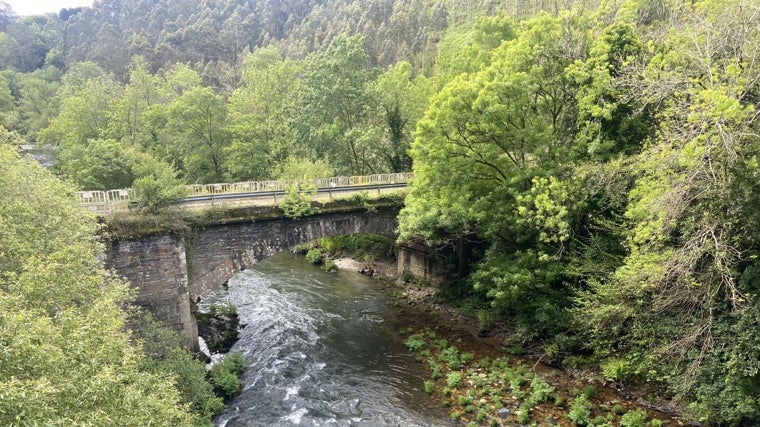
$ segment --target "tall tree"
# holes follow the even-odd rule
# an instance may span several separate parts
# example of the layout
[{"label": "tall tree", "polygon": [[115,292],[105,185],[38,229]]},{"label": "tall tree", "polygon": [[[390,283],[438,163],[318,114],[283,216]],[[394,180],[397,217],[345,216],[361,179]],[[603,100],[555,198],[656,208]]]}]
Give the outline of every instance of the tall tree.
[{"label": "tall tree", "polygon": [[562,281],[562,271],[572,230],[582,203],[578,183],[572,179],[571,154],[575,136],[576,101],[577,86],[566,72],[566,67],[586,57],[591,20],[582,13],[567,12],[554,17],[544,13],[524,23],[516,38],[503,44],[490,55],[489,65],[473,73],[459,75],[434,98],[424,118],[419,122],[413,148],[415,179],[400,218],[401,239],[421,238],[433,244],[453,244],[460,237],[476,234],[490,244],[490,250],[471,278],[474,290],[486,296],[494,306],[511,313],[527,339],[557,331],[564,316],[562,308],[570,303]]},{"label": "tall tree", "polygon": [[222,98],[214,93],[212,89],[204,87],[200,87],[188,90],[177,98],[168,106],[167,127],[175,136],[172,141],[179,148],[180,160],[190,181],[200,183],[223,182],[227,179],[227,169],[225,151],[230,142],[226,121],[227,117],[227,107]]},{"label": "tall tree", "polygon": [[127,316],[121,308],[130,300],[128,286],[104,270],[99,259],[98,244],[91,239],[96,227],[95,220],[76,207],[71,189],[60,182],[33,160],[21,160],[12,147],[0,144],[0,183],[5,189],[0,196],[0,321],[0,339],[6,345],[0,360],[0,421],[4,425],[62,425],[66,424],[133,425],[167,424],[189,426],[198,422],[181,402],[172,377],[144,371],[145,356],[131,341],[126,328]]},{"label": "tall tree", "polygon": [[359,36],[348,37],[343,35],[335,38],[327,49],[310,55],[304,77],[302,95],[302,114],[300,119],[301,137],[312,151],[311,156],[325,158],[335,167],[338,172],[357,175],[373,172],[376,164],[371,143],[375,138],[367,134],[366,122],[369,99],[365,84],[372,78],[372,72],[369,68],[368,57],[363,48],[363,38]]},{"label": "tall tree", "polygon": [[412,133],[428,105],[428,100],[432,95],[433,84],[423,76],[413,77],[411,64],[407,62],[400,62],[378,77],[376,81],[370,83],[368,89],[376,109],[371,112],[373,118],[382,131],[382,137],[375,144],[385,164],[385,170],[399,172],[411,170],[412,161],[408,151],[411,147]]},{"label": "tall tree", "polygon": [[303,63],[283,59],[275,47],[270,47],[257,50],[245,59],[244,85],[234,93],[230,100],[233,141],[228,150],[230,170],[235,180],[272,178],[275,166],[290,156],[306,155],[298,152],[296,133],[293,122],[299,90],[299,74],[303,67]]},{"label": "tall tree", "polygon": [[760,340],[756,328],[745,327],[758,319],[757,241],[747,225],[757,223],[757,201],[754,195],[758,148],[757,96],[760,79],[757,47],[760,37],[760,17],[756,5],[741,1],[721,2],[708,0],[660,13],[650,13],[653,2],[643,2],[637,16],[655,29],[663,24],[662,16],[673,29],[651,43],[657,46],[645,69],[625,80],[647,103],[656,107],[657,133],[631,163],[634,180],[626,210],[628,255],[612,279],[598,284],[584,307],[591,309],[582,316],[591,324],[626,324],[628,328],[595,327],[599,352],[623,351],[630,370],[656,380],[667,379],[676,394],[693,402],[692,407],[706,422],[755,423],[760,419],[760,401],[758,351],[753,345]]}]

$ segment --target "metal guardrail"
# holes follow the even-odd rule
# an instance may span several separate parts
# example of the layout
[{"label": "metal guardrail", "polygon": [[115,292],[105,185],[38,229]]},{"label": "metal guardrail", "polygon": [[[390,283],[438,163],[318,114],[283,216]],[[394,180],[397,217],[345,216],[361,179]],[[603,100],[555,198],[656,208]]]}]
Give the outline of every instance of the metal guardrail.
[{"label": "metal guardrail", "polygon": [[[356,186],[406,184],[412,179],[414,173],[409,172],[380,174],[361,176],[322,178],[303,181],[252,181],[232,183],[201,184],[186,185],[187,196],[185,200],[210,196],[261,193],[284,192],[291,184],[313,184],[317,190],[350,187]],[[127,210],[131,201],[135,201],[135,195],[133,189],[119,189],[106,191],[77,191],[76,196],[80,204],[87,207],[95,212],[104,213]]]}]

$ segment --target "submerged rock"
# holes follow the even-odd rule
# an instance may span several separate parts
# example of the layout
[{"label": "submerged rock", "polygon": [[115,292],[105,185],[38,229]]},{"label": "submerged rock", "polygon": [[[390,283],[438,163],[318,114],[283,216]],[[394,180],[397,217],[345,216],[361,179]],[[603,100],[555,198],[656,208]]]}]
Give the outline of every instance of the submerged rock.
[{"label": "submerged rock", "polygon": [[206,313],[197,312],[196,316],[198,324],[198,333],[204,340],[210,352],[215,353],[227,353],[238,339],[238,331],[241,327],[237,313],[233,310],[217,313],[214,309],[210,312]]}]

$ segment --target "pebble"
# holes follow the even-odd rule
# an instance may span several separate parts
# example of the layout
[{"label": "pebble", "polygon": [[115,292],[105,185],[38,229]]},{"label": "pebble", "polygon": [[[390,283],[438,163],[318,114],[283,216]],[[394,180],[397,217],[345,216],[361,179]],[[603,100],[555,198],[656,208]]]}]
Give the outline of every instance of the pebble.
[{"label": "pebble", "polygon": [[501,418],[507,418],[511,413],[512,412],[508,409],[506,408],[502,408],[498,410],[498,416]]}]

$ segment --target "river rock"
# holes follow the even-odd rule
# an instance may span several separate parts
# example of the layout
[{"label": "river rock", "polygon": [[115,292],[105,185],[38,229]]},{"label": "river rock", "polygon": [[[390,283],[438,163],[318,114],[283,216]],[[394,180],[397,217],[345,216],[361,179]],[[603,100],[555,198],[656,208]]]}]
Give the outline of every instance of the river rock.
[{"label": "river rock", "polygon": [[222,314],[197,312],[196,316],[198,324],[198,333],[204,340],[210,352],[215,353],[226,353],[238,339],[238,330],[240,326],[239,319],[237,313],[226,313]]},{"label": "river rock", "polygon": [[502,407],[504,408],[499,409],[498,412],[498,416],[503,419],[509,417],[507,416],[511,415],[511,411],[509,409]]}]

